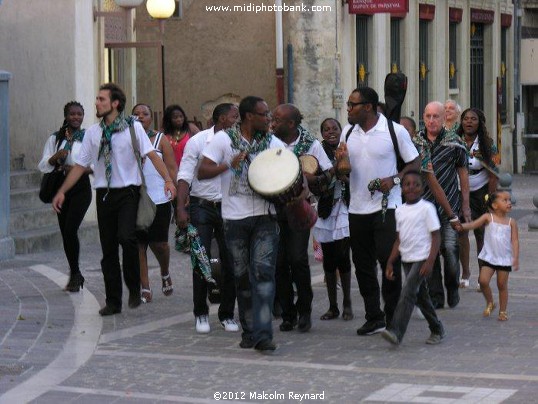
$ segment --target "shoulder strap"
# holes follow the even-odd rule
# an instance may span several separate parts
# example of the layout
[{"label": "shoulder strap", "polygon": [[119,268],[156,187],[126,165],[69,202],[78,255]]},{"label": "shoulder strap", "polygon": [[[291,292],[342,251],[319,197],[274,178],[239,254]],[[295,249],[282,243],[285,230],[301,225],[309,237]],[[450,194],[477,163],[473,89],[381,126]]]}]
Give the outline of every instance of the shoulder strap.
[{"label": "shoulder strap", "polygon": [[157,132],[156,137],[153,144],[154,148],[157,150],[160,144],[160,142],[162,138],[162,134],[161,132]]},{"label": "shoulder strap", "polygon": [[142,181],[142,185],[146,186],[145,185],[145,179],[141,163],[141,156],[139,148],[139,145],[136,138],[134,127],[134,125],[129,125],[129,129],[131,137],[132,145],[134,154],[138,164],[138,167],[140,171]]},{"label": "shoulder strap", "polygon": [[351,133],[355,125],[352,125],[351,127],[346,134],[345,138],[346,142],[347,143]]},{"label": "shoulder strap", "polygon": [[397,164],[397,169],[399,173],[402,170],[406,163],[403,160],[400,154],[399,147],[397,139],[394,128],[393,121],[389,119],[387,119],[388,126],[391,138],[395,152],[396,156]]}]

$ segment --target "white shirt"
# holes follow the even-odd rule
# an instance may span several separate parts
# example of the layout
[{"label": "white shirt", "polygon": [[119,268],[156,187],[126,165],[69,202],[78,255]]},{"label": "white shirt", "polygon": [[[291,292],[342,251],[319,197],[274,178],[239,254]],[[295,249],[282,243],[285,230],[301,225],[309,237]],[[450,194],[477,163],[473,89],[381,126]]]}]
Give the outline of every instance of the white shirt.
[{"label": "white shirt", "polygon": [[[376,125],[365,133],[359,125],[355,125],[349,137],[347,144],[351,164],[350,183],[350,202],[349,213],[356,214],[370,214],[382,210],[382,192],[376,191],[372,197],[368,188],[369,182],[377,178],[384,178],[393,176],[398,173],[396,155],[388,127],[387,120],[382,114],[378,114],[378,121]],[[405,128],[394,122],[394,128],[401,157],[408,164],[418,156],[418,152]],[[402,204],[400,186],[396,185],[391,190],[388,200],[388,208],[395,208]],[[351,126],[348,124],[343,130],[341,136],[341,142],[346,142],[346,135]]]},{"label": "white shirt", "polygon": [[[62,150],[67,142],[66,138],[61,143],[59,148],[57,150],[56,143],[56,138],[55,134],[50,136],[45,144],[41,160],[38,165],[38,169],[43,173],[49,173],[53,171],[55,166],[54,165],[50,165],[48,161],[52,155],[54,155],[58,150]],[[64,164],[69,165],[74,165],[76,159],[80,153],[82,145],[82,142],[78,141],[74,141],[71,147],[71,149],[66,158]]]},{"label": "white shirt", "polygon": [[[129,127],[124,130],[113,134],[111,138],[112,150],[111,160],[112,168],[110,188],[123,188],[132,185],[141,186],[141,178],[140,173],[133,149]],[[87,129],[82,144],[80,155],[75,160],[76,163],[84,167],[88,167],[93,163],[94,181],[93,188],[107,188],[107,182],[105,174],[105,168],[104,157],[98,158],[100,143],[102,135],[102,131],[98,122]],[[152,145],[145,131],[139,122],[134,122],[135,135],[139,145],[139,149],[142,157],[155,150]]]},{"label": "white shirt", "polygon": [[473,154],[474,151],[479,149],[479,141],[477,136],[474,141],[469,151],[469,161],[468,166],[470,170],[480,170],[480,172],[476,174],[469,173],[469,187],[470,191],[475,191],[481,188],[489,182],[489,177],[488,170],[484,169],[479,159],[474,157]]},{"label": "white shirt", "polygon": [[[230,220],[238,220],[256,216],[267,215],[270,208],[275,212],[273,206],[252,190],[248,184],[247,175],[247,170],[243,169],[242,175],[238,176],[230,169],[220,175],[221,179],[222,203],[221,207],[223,219]],[[230,138],[227,133],[223,131],[218,131],[212,140],[202,152],[203,156],[208,158],[218,164],[224,163],[230,165],[234,156],[238,154],[237,150],[232,149],[232,143]],[[283,143],[273,135],[268,148],[285,147]],[[252,161],[255,156],[250,154]]]},{"label": "white shirt", "polygon": [[404,204],[395,210],[396,229],[399,234],[400,244],[399,249],[402,262],[410,263],[422,261],[427,259],[429,255],[431,247],[432,239],[431,233],[440,229],[440,223],[435,206],[430,202],[422,199],[414,204]]},{"label": "white shirt", "polygon": [[[305,154],[314,156],[317,160],[322,171],[330,170],[333,166],[327,155],[320,142],[316,139],[312,144],[308,151]],[[287,149],[293,152],[295,147],[298,143],[300,139],[298,136],[296,140],[289,144],[284,143]]]},{"label": "white shirt", "polygon": [[200,163],[203,158],[202,152],[215,136],[214,126],[196,134],[189,139],[185,147],[182,159],[179,167],[179,171],[177,176],[177,180],[184,180],[191,188],[190,195],[200,198],[215,202],[219,202],[222,198],[221,189],[221,180],[219,176],[210,179],[202,180],[198,180],[197,175]]}]

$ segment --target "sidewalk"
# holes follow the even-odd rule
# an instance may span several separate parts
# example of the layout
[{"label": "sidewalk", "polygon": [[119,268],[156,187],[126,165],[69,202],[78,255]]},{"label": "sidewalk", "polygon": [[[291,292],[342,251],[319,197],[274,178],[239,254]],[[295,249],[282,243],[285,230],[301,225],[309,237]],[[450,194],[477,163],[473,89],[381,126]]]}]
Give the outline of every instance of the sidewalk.
[{"label": "sidewalk", "polygon": [[[159,402],[208,403],[216,400],[259,403],[314,401],[333,403],[380,402],[466,403],[535,402],[538,391],[538,321],[536,316],[538,301],[538,233],[528,232],[528,223],[535,210],[531,200],[538,191],[538,176],[516,176],[512,187],[516,202],[512,216],[518,220],[521,249],[521,270],[510,275],[509,322],[499,323],[494,316],[482,319],[483,297],[473,288],[462,290],[460,303],[456,308],[438,311],[449,336],[440,346],[428,346],[423,343],[430,333],[425,321],[413,318],[401,347],[393,348],[379,336],[358,337],[355,330],[364,323],[364,308],[355,280],[351,283],[355,320],[346,323],[340,319],[320,322],[319,317],[328,307],[321,266],[311,258],[314,291],[313,328],[309,333],[279,332],[279,319],[273,322],[278,349],[270,356],[239,348],[240,334],[225,332],[218,322],[215,304],[210,312],[211,334],[196,335],[192,311],[190,256],[173,251],[170,265],[175,292],[168,298],[162,294],[157,262],[150,253],[150,277],[154,301],[131,311],[125,302],[121,315],[102,318],[96,313],[104,301],[104,288],[100,266],[100,246],[86,245],[82,247],[81,268],[86,280],[82,293],[68,294],[61,290],[67,281],[68,266],[62,251],[23,256],[0,264],[0,403],[34,402],[39,403],[77,402],[81,403],[150,403]],[[477,266],[473,258],[471,262],[472,279],[476,287]],[[476,257],[471,239],[471,257]]]}]

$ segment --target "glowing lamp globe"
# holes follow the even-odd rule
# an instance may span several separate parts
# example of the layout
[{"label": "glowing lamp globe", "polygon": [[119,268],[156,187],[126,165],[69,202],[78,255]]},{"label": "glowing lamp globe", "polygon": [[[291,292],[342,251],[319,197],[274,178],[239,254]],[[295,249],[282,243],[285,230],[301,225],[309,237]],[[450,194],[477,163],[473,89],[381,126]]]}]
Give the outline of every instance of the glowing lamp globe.
[{"label": "glowing lamp globe", "polygon": [[149,14],[152,18],[159,19],[166,19],[172,16],[175,10],[175,0],[147,0],[146,7]]},{"label": "glowing lamp globe", "polygon": [[145,0],[115,0],[115,3],[119,6],[126,9],[135,8],[141,5],[144,1]]}]

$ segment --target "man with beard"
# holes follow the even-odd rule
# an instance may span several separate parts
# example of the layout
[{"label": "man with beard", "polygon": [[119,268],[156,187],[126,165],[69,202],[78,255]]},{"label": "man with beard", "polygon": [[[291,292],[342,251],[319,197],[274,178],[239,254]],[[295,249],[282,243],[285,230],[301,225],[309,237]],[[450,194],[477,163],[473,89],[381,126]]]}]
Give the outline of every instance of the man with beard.
[{"label": "man with beard", "polygon": [[87,130],[78,158],[52,202],[53,208],[60,213],[67,191],[71,189],[88,167],[93,164],[98,224],[103,257],[101,263],[105,283],[106,305],[98,311],[101,316],[113,315],[122,312],[122,282],[118,248],[121,244],[123,256],[123,276],[129,291],[128,307],[133,308],[140,306],[140,269],[138,247],[135,229],[139,196],[139,190],[142,180],[133,149],[130,127],[134,130],[135,136],[141,156],[149,158],[165,182],[165,191],[172,199],[177,191],[163,161],[156,153],[142,125],[131,118],[125,118],[124,112],[126,97],[121,88],[110,82],[100,87],[96,100],[96,116],[102,120]]},{"label": "man with beard", "polygon": [[271,204],[252,190],[248,181],[248,172],[250,164],[259,153],[270,148],[284,147],[283,143],[269,132],[270,112],[266,102],[259,97],[247,96],[239,104],[240,123],[224,131],[218,132],[202,152],[203,156],[198,173],[199,181],[220,175],[222,198],[221,212],[224,223],[224,231],[226,242],[233,264],[240,321],[243,330],[240,348],[254,348],[260,351],[272,351],[277,348],[273,341],[272,312],[275,290],[275,269],[278,245],[278,225],[273,216],[269,214],[270,208],[274,214]]},{"label": "man with beard", "polygon": [[[283,321],[279,327],[281,331],[290,331],[297,325],[299,332],[307,332],[311,327],[311,314],[313,295],[311,284],[311,276],[307,253],[310,235],[310,229],[303,230],[293,228],[288,222],[285,212],[279,211],[278,216],[280,236],[276,275],[276,283],[277,299],[281,307]],[[293,152],[298,157],[305,155],[312,155],[317,159],[320,171],[325,172],[318,176],[311,174],[305,173],[310,186],[318,188],[318,182],[323,181],[327,189],[332,177],[332,164],[319,141],[306,130],[301,124],[303,118],[299,110],[292,104],[284,104],[277,107],[273,112],[272,129],[275,135],[285,143],[287,149]],[[294,304],[294,296],[293,283],[297,286],[297,302]]]},{"label": "man with beard", "polygon": [[[403,126],[393,123],[395,139],[393,141],[389,128],[389,123],[383,114],[377,112],[379,101],[377,93],[371,87],[356,88],[350,95],[347,103],[348,119],[349,123],[342,132],[341,139],[342,144],[337,151],[337,159],[341,160],[342,156],[348,155],[351,164],[349,217],[351,250],[360,292],[364,300],[366,323],[356,331],[358,335],[370,335],[382,331],[391,320],[401,292],[401,271],[399,259],[394,264],[394,279],[390,280],[383,276],[381,291],[385,303],[384,312],[380,309],[380,289],[377,277],[377,261],[384,272],[396,235],[394,209],[402,204],[400,182],[407,170],[419,168],[418,152],[414,146],[409,135]],[[406,164],[402,170],[398,173],[396,149],[394,142],[396,140],[400,156]]]}]

